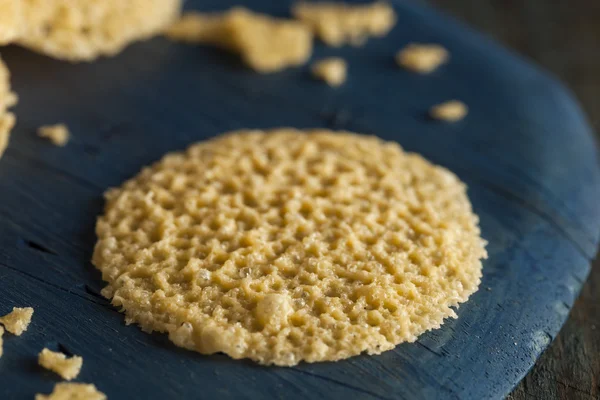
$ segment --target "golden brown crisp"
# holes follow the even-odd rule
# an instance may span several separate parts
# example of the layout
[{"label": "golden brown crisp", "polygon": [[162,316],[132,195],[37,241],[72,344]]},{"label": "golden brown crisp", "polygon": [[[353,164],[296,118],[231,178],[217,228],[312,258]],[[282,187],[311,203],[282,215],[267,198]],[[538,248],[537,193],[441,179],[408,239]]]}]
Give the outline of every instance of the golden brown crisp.
[{"label": "golden brown crisp", "polygon": [[52,393],[48,395],[36,394],[35,400],[105,400],[108,398],[103,393],[98,391],[96,387],[92,384],[76,383],[57,383]]},{"label": "golden brown crisp", "polygon": [[23,19],[22,0],[0,0],[0,46],[11,42],[20,35],[21,30],[23,23]]},{"label": "golden brown crisp", "polygon": [[70,137],[70,133],[68,127],[64,124],[57,124],[55,125],[51,125],[43,126],[38,129],[38,136],[50,140],[54,145],[62,147],[68,143]]},{"label": "golden brown crisp", "polygon": [[288,67],[302,65],[309,59],[312,52],[312,32],[298,21],[280,19],[252,12],[240,7],[236,7],[226,12],[222,13],[205,14],[194,12],[187,13],[166,31],[166,36],[174,40],[215,45],[240,54],[241,58],[249,66],[260,73],[268,73],[278,71]]},{"label": "golden brown crisp", "polygon": [[10,133],[16,121],[14,114],[6,110],[16,104],[18,100],[16,94],[11,91],[10,84],[10,73],[0,57],[0,158],[1,158],[8,144]]},{"label": "golden brown crisp", "polygon": [[39,365],[56,373],[66,380],[71,380],[77,377],[81,369],[83,362],[82,356],[74,356],[67,358],[65,354],[58,352],[54,352],[46,348],[45,348],[39,353],[38,360]]},{"label": "golden brown crisp", "polygon": [[21,0],[23,20],[20,32],[12,39],[17,43],[34,50],[56,58],[72,61],[91,61],[100,56],[108,56],[116,54],[132,42],[145,39],[158,34],[178,16],[181,8],[181,0]]},{"label": "golden brown crisp", "polygon": [[333,57],[321,60],[314,63],[311,68],[312,73],[315,77],[324,81],[329,85],[333,87],[337,87],[341,85],[346,81],[347,73],[347,65],[346,61],[338,57]]},{"label": "golden brown crisp", "polygon": [[468,107],[463,102],[456,100],[451,100],[432,107],[430,111],[430,114],[433,118],[449,122],[456,122],[461,120],[465,118],[468,113]]},{"label": "golden brown crisp", "polygon": [[412,342],[425,331],[440,327],[445,317],[456,317],[454,309],[478,288],[485,251],[476,216],[472,211],[465,185],[449,170],[433,165],[418,155],[404,152],[398,144],[352,133],[283,128],[266,131],[239,131],[190,146],[186,152],[169,154],[120,187],[107,191],[105,213],[97,220],[97,242],[92,260],[108,284],[102,293],[125,311],[127,323],[137,322],[145,331],[167,332],[174,344],[206,354],[223,352],[236,359],[249,358],[263,364],[294,365],[303,360],[309,362],[342,359],[365,352],[375,355],[406,341]]},{"label": "golden brown crisp", "polygon": [[446,63],[449,58],[449,52],[443,47],[436,44],[417,44],[413,43],[408,45],[396,54],[396,62],[401,66],[415,72],[425,74],[430,73],[437,69],[441,65]]},{"label": "golden brown crisp", "polygon": [[19,336],[26,331],[31,321],[34,310],[30,307],[22,308],[14,307],[12,312],[0,318],[0,323],[3,324],[5,329],[9,332],[17,336]]},{"label": "golden brown crisp", "polygon": [[396,15],[393,9],[388,3],[378,2],[367,4],[354,5],[337,2],[318,2],[314,3],[299,2],[292,9],[293,16],[309,26],[320,39],[328,45],[338,47],[347,43],[357,46],[364,44],[369,37],[383,37],[392,29],[396,22]]}]

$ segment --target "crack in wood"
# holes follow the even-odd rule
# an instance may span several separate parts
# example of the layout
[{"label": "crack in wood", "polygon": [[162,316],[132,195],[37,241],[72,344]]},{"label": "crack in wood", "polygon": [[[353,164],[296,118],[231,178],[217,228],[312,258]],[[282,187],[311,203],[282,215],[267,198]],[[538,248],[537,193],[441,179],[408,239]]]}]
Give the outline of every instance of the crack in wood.
[{"label": "crack in wood", "polygon": [[0,266],[15,272],[29,278],[48,286],[52,287],[61,291],[78,297],[82,299],[92,303],[103,307],[115,312],[117,312],[106,300],[102,303],[91,299],[61,286],[51,282],[45,280],[27,272],[23,271],[0,262]]},{"label": "crack in wood", "polygon": [[53,250],[46,247],[34,241],[26,239],[23,239],[23,242],[30,248],[36,251],[37,251],[48,254],[58,256],[58,253]]},{"label": "crack in wood", "polygon": [[392,400],[392,399],[380,395],[374,392],[355,386],[349,384],[344,382],[318,374],[306,371],[295,368],[290,368],[290,370],[294,371],[323,380],[345,387],[349,389],[369,395],[382,400]]},{"label": "crack in wood", "polygon": [[594,254],[589,254],[553,217],[545,212],[540,210],[529,202],[519,196],[504,188],[487,181],[479,180],[476,183],[482,187],[487,189],[501,196],[507,200],[514,202],[522,206],[523,208],[542,219],[552,226],[561,236],[574,246],[577,251],[586,259],[590,261],[594,258]]}]

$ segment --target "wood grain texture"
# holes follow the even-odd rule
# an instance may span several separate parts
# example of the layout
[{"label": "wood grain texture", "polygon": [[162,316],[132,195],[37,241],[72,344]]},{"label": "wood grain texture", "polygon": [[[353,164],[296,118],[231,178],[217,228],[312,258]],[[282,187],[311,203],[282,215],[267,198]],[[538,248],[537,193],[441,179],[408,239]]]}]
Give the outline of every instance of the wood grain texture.
[{"label": "wood grain texture", "polygon": [[[4,355],[0,360],[0,398],[25,399],[37,392],[49,392],[57,378],[36,366],[36,355],[44,346],[82,355],[85,363],[79,380],[94,383],[113,400],[133,398],[222,398],[483,399],[504,397],[519,382],[560,329],[587,275],[600,235],[600,173],[590,127],[567,91],[546,74],[466,28],[412,2],[396,1],[400,22],[388,38],[372,41],[363,49],[316,47],[315,57],[338,54],[350,61],[350,80],[336,91],[311,78],[307,67],[261,77],[244,68],[236,58],[213,49],[171,43],[160,38],[132,46],[121,55],[91,64],[73,65],[51,60],[17,48],[2,49],[3,57],[14,72],[14,85],[22,100],[16,110],[21,118],[0,167],[0,314],[15,306],[31,305],[37,310],[29,332],[18,338],[6,337]],[[93,247],[95,219],[102,209],[102,191],[128,178],[165,153],[233,128],[286,126],[305,127],[319,126],[378,134],[453,170],[466,182],[485,237],[490,243],[481,290],[458,310],[459,318],[411,343],[376,357],[359,356],[345,361],[285,368],[267,368],[217,355],[208,357],[174,347],[162,334],[145,335],[135,326],[124,326],[123,317],[98,294],[103,284],[89,261]],[[454,54],[452,62],[429,77],[417,76],[394,66],[393,53],[410,41],[438,41]],[[450,98],[460,98],[471,106],[471,114],[462,123],[447,125],[426,118],[428,107]],[[65,121],[74,135],[66,148],[56,148],[34,135],[39,125]],[[287,15],[289,2],[253,1],[248,6],[278,15]],[[234,1],[190,0],[186,5],[207,10],[228,8]]]},{"label": "wood grain texture", "polygon": [[[600,53],[598,49],[600,34],[600,3],[586,0],[560,1],[504,1],[484,0],[475,2],[470,0],[457,0],[453,1],[431,0],[435,5],[458,16],[465,21],[536,61],[559,77],[575,92],[597,133],[600,126]],[[566,323],[561,332],[530,373],[509,397],[514,400],[533,399],[600,399],[600,259],[597,258],[589,278]]]}]

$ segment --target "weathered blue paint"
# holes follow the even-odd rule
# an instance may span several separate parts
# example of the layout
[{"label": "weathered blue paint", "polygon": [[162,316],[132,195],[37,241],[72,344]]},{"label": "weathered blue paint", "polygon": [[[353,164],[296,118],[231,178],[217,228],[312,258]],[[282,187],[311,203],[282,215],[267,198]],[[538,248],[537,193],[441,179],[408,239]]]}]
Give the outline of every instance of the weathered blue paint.
[{"label": "weathered blue paint", "polygon": [[[311,79],[307,66],[263,77],[244,68],[236,58],[218,50],[171,43],[161,38],[134,45],[119,56],[89,64],[72,65],[43,57],[15,47],[1,50],[13,73],[15,90],[20,94],[19,122],[4,158],[0,162],[0,314],[16,306],[32,306],[36,309],[31,329],[20,338],[5,336],[5,352],[0,361],[0,399],[29,399],[37,392],[49,392],[58,377],[36,366],[36,354],[45,346],[83,355],[85,365],[78,381],[93,382],[112,399],[315,398],[378,399],[453,398],[482,399],[503,397],[522,378],[561,327],[586,277],[599,240],[600,203],[600,171],[590,128],[569,93],[557,82],[519,58],[459,24],[413,3],[396,1],[399,22],[389,37],[369,41],[366,47],[333,49],[318,45],[314,56],[340,55],[349,61],[349,81],[337,91]],[[481,290],[459,309],[459,319],[383,355],[291,368],[267,368],[217,355],[208,357],[174,347],[162,334],[145,335],[135,326],[124,326],[123,317],[98,295],[103,283],[89,261],[95,240],[94,221],[102,209],[101,192],[131,176],[163,154],[230,129],[273,126],[326,127],[372,133],[395,141],[456,172],[469,186],[469,193],[490,248]],[[443,43],[452,53],[452,61],[428,77],[397,69],[392,55],[410,41]],[[430,105],[452,98],[463,99],[472,111],[463,122],[449,125],[429,120],[425,115]],[[34,134],[39,125],[66,121],[74,135],[67,148],[54,147]],[[285,16],[289,3],[257,0],[250,7]],[[229,7],[233,1],[188,1],[187,7],[209,10]]]}]

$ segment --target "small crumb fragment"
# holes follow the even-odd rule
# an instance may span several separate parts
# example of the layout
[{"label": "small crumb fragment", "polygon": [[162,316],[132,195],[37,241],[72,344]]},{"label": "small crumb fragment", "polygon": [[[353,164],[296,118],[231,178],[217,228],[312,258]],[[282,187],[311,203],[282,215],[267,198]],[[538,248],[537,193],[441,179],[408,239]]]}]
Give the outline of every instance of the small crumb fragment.
[{"label": "small crumb fragment", "polygon": [[[8,145],[10,133],[15,124],[16,120],[15,115],[7,110],[14,105],[18,102],[18,96],[11,90],[10,83],[10,72],[4,63],[0,57],[0,159]],[[0,9],[3,10],[2,6],[3,4],[2,0],[0,0]],[[0,27],[0,37],[2,33],[2,28]],[[0,26],[1,24],[2,16],[0,16]]]},{"label": "small crumb fragment", "polygon": [[35,400],[106,400],[107,398],[105,394],[98,391],[94,384],[74,383],[57,383],[52,393],[48,395],[40,394],[36,394]]},{"label": "small crumb fragment", "polygon": [[388,34],[396,22],[396,15],[392,7],[385,2],[377,2],[370,4],[351,4],[327,2],[312,3],[300,2],[293,6],[292,15],[310,27],[323,42],[330,46],[338,47],[347,43],[357,46],[363,45],[369,37],[382,37]]},{"label": "small crumb fragment", "polygon": [[22,308],[14,307],[12,312],[0,318],[0,323],[2,323],[7,331],[17,336],[19,336],[26,331],[31,321],[32,316],[34,311],[31,307]]},{"label": "small crumb fragment", "polygon": [[70,133],[68,127],[63,124],[58,124],[54,125],[41,126],[38,130],[38,137],[49,139],[54,145],[62,147],[68,143],[70,137]]},{"label": "small crumb fragment", "polygon": [[65,354],[58,352],[54,352],[46,348],[45,347],[39,355],[38,360],[39,365],[60,375],[63,379],[70,380],[76,378],[80,371],[83,363],[82,357],[78,356],[74,356],[67,358]]},{"label": "small crumb fragment", "polygon": [[1,325],[0,328],[0,358],[2,357],[3,351],[3,338],[2,338],[4,333],[4,329]]},{"label": "small crumb fragment", "polygon": [[276,18],[253,12],[241,7],[236,7],[223,13],[216,13],[206,14],[194,12],[187,13],[166,31],[166,36],[173,40],[195,43],[214,45],[238,53],[246,64],[256,71],[262,73],[272,73],[293,66],[297,66],[306,63],[312,53],[312,42],[313,36],[310,29],[298,21]]},{"label": "small crumb fragment", "polygon": [[457,122],[463,119],[468,113],[468,108],[463,102],[456,100],[453,100],[437,105],[431,108],[430,113],[431,117],[436,119],[445,121],[450,122]]},{"label": "small crumb fragment", "polygon": [[311,68],[312,75],[324,81],[329,85],[333,87],[337,87],[341,85],[346,81],[347,75],[347,64],[345,60],[337,57],[331,57],[314,63]]},{"label": "small crumb fragment", "polygon": [[442,46],[435,44],[413,44],[408,45],[396,54],[396,61],[398,65],[415,72],[425,74],[430,73],[437,69],[440,66],[448,61],[449,57],[449,52]]}]

